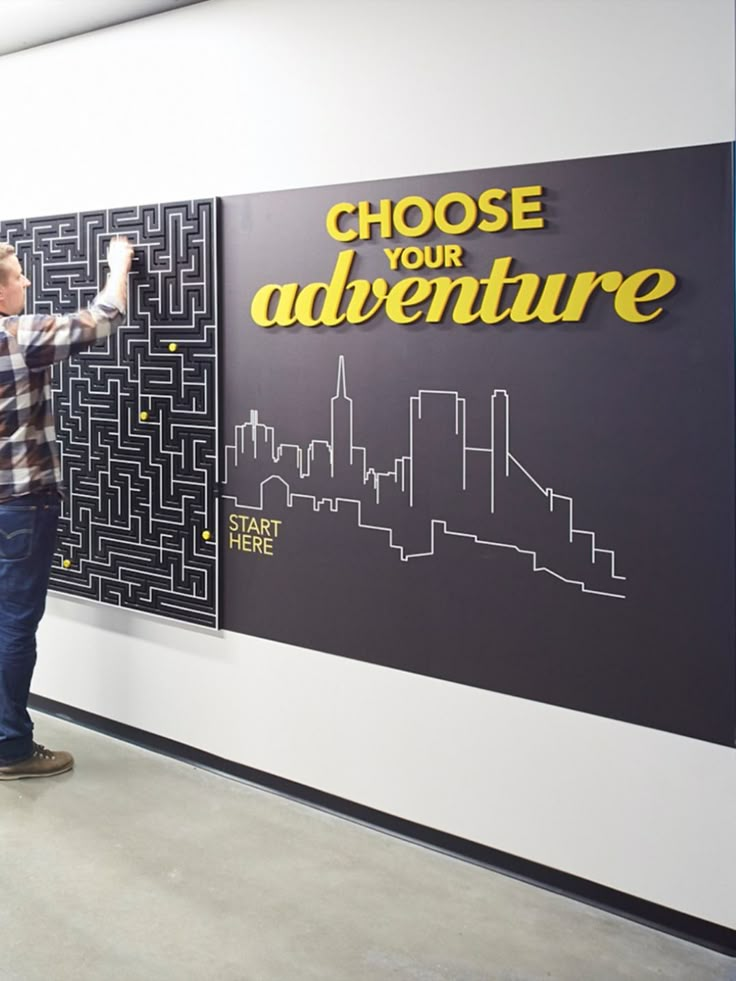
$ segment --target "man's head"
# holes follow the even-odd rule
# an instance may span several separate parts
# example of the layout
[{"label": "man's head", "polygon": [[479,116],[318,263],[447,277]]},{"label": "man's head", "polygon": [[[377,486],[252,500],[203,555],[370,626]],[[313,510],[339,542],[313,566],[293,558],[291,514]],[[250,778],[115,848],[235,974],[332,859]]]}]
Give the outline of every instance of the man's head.
[{"label": "man's head", "polygon": [[25,305],[25,291],[31,282],[24,276],[22,268],[12,246],[5,244],[0,244],[0,315],[16,315],[23,312]]}]

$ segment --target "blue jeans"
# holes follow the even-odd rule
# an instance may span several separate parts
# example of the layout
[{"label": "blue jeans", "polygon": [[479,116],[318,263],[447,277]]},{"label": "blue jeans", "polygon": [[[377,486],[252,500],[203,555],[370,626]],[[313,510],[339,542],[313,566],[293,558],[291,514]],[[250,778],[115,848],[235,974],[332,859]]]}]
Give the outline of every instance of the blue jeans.
[{"label": "blue jeans", "polygon": [[31,680],[36,661],[36,631],[44,611],[52,562],[56,544],[56,533],[62,499],[56,491],[44,491],[0,501],[0,765],[13,763],[27,758],[33,753],[33,725],[27,709]]}]

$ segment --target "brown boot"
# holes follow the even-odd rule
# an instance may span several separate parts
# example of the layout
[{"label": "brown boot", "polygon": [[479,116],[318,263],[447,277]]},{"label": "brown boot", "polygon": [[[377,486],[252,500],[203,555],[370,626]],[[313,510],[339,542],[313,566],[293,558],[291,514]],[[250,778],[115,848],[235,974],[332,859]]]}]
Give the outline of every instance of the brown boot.
[{"label": "brown boot", "polygon": [[60,751],[54,752],[37,743],[33,743],[33,753],[30,757],[12,764],[0,765],[0,780],[8,780],[54,776],[72,770],[74,763],[73,756],[67,752]]}]

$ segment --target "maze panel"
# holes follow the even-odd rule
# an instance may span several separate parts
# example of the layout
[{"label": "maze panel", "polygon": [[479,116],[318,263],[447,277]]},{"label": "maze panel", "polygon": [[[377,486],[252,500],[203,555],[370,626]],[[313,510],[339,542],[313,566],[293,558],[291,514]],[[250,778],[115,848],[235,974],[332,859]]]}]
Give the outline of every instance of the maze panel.
[{"label": "maze panel", "polygon": [[12,242],[30,282],[26,312],[71,312],[90,303],[106,274],[105,249],[113,234],[125,234],[135,246],[127,320],[112,337],[55,368],[53,384],[55,411],[66,493],[51,587],[63,593],[209,627],[217,627],[217,440],[216,201],[204,200],[0,222],[0,240]]}]

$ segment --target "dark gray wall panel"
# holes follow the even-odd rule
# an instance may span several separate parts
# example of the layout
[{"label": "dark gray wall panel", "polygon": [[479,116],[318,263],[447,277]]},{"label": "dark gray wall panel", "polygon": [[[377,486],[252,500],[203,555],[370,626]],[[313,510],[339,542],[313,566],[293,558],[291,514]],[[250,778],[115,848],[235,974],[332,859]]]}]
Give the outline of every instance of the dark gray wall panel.
[{"label": "dark gray wall panel", "polygon": [[[734,637],[734,290],[731,146],[716,145],[223,198],[222,213],[225,372],[223,506],[224,626],[228,629],[733,746],[736,715]],[[333,284],[330,311],[344,279],[333,274],[340,252],[356,250],[337,313],[350,303],[352,280],[397,282],[411,276],[487,277],[494,260],[513,257],[512,275],[670,269],[678,286],[662,302],[666,312],[650,323],[630,323],[616,314],[611,293],[597,292],[581,323],[483,322],[395,323],[383,309],[362,325],[262,327],[252,315],[252,299],[265,284]],[[452,235],[432,227],[426,235],[336,241],[326,232],[325,215],[339,202],[399,200],[417,194],[433,202],[451,191],[477,198],[485,189],[543,186],[546,228]],[[456,243],[464,249],[462,268],[392,270],[383,249]],[[270,554],[258,553],[255,537],[271,537]],[[502,309],[516,295],[510,285]],[[419,224],[416,207],[406,223]]]}]

